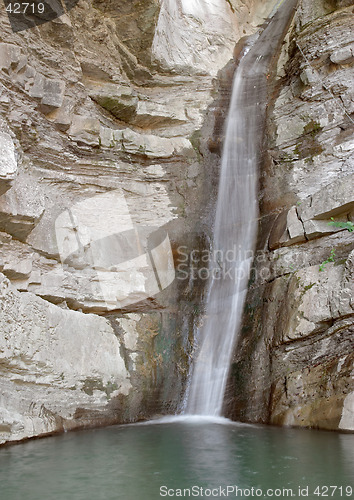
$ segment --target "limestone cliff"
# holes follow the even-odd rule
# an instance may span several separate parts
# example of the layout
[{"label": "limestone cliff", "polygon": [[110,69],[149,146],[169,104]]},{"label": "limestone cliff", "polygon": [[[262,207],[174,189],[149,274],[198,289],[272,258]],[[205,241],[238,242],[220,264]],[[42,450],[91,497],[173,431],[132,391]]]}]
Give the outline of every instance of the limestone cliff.
[{"label": "limestone cliff", "polygon": [[334,2],[302,0],[275,74],[276,83],[269,88],[268,133],[260,190],[261,213],[258,249],[247,301],[241,338],[235,354],[227,400],[228,413],[235,418],[248,421],[329,429],[354,430],[354,398],[353,247],[354,200],[353,196],[354,152],[353,132],[354,128],[353,64],[354,60],[353,1]]},{"label": "limestone cliff", "polygon": [[[86,426],[133,421],[176,411],[182,401],[205,282],[192,274],[201,264],[191,258],[208,248],[217,187],[222,128],[232,80],[234,47],[241,38],[253,32],[277,4],[277,0],[79,0],[78,5],[57,20],[14,34],[3,8],[0,14],[0,305],[0,443]],[[353,429],[352,283],[353,247],[351,233],[327,223],[352,221],[353,122],[351,6],[349,1],[302,0],[270,89],[268,144],[261,183],[260,258],[249,293],[243,334],[234,364],[228,397],[229,413],[243,420],[347,429]]]},{"label": "limestone cliff", "polygon": [[276,1],[245,3],[241,1],[147,0],[82,0],[62,17],[30,29],[13,33],[5,11],[1,9],[0,62],[0,224],[1,318],[0,361],[1,383],[0,412],[0,443],[85,426],[138,420],[162,412],[174,412],[182,398],[191,349],[191,340],[202,288],[183,276],[179,280],[173,269],[173,257],[178,264],[179,247],[187,253],[204,246],[210,232],[210,212],[217,181],[206,167],[210,156],[217,165],[217,154],[201,155],[200,133],[217,93],[216,74],[231,58],[237,39],[252,32],[273,7]]}]

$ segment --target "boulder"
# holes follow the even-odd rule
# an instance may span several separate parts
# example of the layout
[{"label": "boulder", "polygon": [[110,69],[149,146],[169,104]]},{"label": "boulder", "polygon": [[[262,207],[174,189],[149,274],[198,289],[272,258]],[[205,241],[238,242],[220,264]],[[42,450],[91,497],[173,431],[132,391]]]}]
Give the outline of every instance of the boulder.
[{"label": "boulder", "polygon": [[85,116],[73,115],[71,125],[67,133],[71,138],[71,139],[80,144],[85,144],[83,145],[98,147],[100,143],[100,132],[101,128],[99,120],[95,118],[89,116]]},{"label": "boulder", "polygon": [[341,48],[335,51],[331,54],[330,59],[333,63],[338,64],[348,64],[354,61],[354,44],[351,44],[351,45]]},{"label": "boulder", "polygon": [[326,219],[342,214],[350,213],[354,208],[354,196],[352,187],[354,182],[354,174],[349,175],[344,175],[333,181],[306,199],[302,201],[298,208],[299,216],[304,222],[313,219],[317,220]]},{"label": "boulder", "polygon": [[7,72],[16,67],[20,60],[21,53],[21,49],[17,45],[6,43],[0,43],[0,69],[4,70]]},{"label": "boulder", "polygon": [[36,73],[33,83],[29,91],[30,96],[39,100],[41,104],[41,110],[46,113],[54,109],[61,107],[63,103],[66,86],[64,81],[58,80],[50,79],[46,77],[39,73]]},{"label": "boulder", "polygon": [[20,174],[11,188],[5,194],[0,197],[0,230],[7,232],[19,240],[24,241],[40,219],[44,211],[44,196],[42,191],[33,177],[27,174]]}]

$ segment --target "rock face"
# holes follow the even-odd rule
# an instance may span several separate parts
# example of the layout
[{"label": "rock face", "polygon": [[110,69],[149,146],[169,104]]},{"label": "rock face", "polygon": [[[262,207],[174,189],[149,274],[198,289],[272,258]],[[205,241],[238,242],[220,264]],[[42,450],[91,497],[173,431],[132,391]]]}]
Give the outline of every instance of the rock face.
[{"label": "rock face", "polygon": [[[209,247],[218,176],[222,130],[234,65],[231,61],[235,43],[252,33],[277,4],[277,0],[197,0],[84,0],[57,20],[14,34],[3,9],[0,14],[0,325],[0,443],[86,426],[135,421],[175,411],[181,406],[205,284],[202,252]],[[352,2],[303,1],[279,63],[276,87],[270,89],[273,99],[269,107],[269,147],[262,180],[262,212],[258,263],[249,296],[243,334],[233,368],[229,394],[229,413],[244,420],[353,430],[352,290],[353,243],[348,224],[352,219],[353,202],[351,186],[353,170],[352,141]]]},{"label": "rock face", "polygon": [[7,279],[1,275],[1,302],[2,306],[1,325],[1,430],[2,440],[21,439],[44,433],[77,427],[92,413],[91,419],[115,420],[109,408],[109,402],[120,395],[127,395],[131,387],[130,377],[120,352],[120,343],[110,324],[105,318],[62,309],[30,293],[21,293],[14,289]]},{"label": "rock face", "polygon": [[352,42],[353,2],[310,2],[303,0],[300,5],[280,61],[275,85],[269,90],[274,100],[269,107],[268,144],[261,181],[261,215],[258,248],[251,285],[248,296],[241,336],[232,368],[226,405],[230,416],[246,421],[354,431],[353,396],[354,392],[353,253],[354,244],[352,231],[354,216],[353,180],[354,164],[354,111]]},{"label": "rock face", "polygon": [[181,402],[190,362],[191,341],[204,281],[193,287],[193,281],[178,270],[179,259],[206,246],[210,229],[210,214],[217,181],[216,170],[219,157],[206,149],[208,108],[212,110],[218,87],[216,75],[232,57],[235,43],[242,35],[252,33],[276,3],[251,2],[248,10],[242,2],[221,0],[206,1],[124,0],[82,0],[62,17],[25,31],[13,33],[5,11],[1,10],[0,65],[0,219],[1,325],[0,356],[1,362],[0,443],[79,427],[133,421],[175,411]]},{"label": "rock face", "polygon": [[[236,40],[235,18],[228,2],[199,2],[199,0],[162,0],[158,21],[152,45],[152,55],[157,64],[168,70],[178,70],[201,73],[209,72],[211,68],[216,75],[219,64],[224,65],[230,60],[230,52],[234,47]],[[202,31],[197,30],[198,23],[203,27]],[[178,25],[178,30],[174,29]]]},{"label": "rock face", "polygon": [[10,135],[4,131],[0,131],[0,171],[1,188],[0,194],[3,194],[6,190],[10,188],[11,184],[15,177],[17,172],[17,163],[15,155],[15,149],[13,141]]}]

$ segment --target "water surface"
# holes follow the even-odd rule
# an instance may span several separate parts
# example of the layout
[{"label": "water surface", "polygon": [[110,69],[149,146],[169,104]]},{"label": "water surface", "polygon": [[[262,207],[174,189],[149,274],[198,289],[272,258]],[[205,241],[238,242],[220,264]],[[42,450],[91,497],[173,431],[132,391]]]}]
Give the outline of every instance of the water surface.
[{"label": "water surface", "polygon": [[[297,489],[309,486],[309,498],[322,498],[313,494],[317,486],[343,486],[343,496],[338,488],[332,497],[329,490],[328,498],[353,498],[346,495],[345,486],[354,486],[354,435],[339,434],[316,431],[286,429],[238,424],[222,419],[209,420],[196,418],[145,425],[115,426],[103,429],[68,433],[63,435],[32,441],[0,449],[0,468],[1,500],[153,500],[161,498],[174,498],[170,495],[160,496],[168,487],[177,499],[178,489],[197,487],[194,498],[226,498],[217,488],[231,486],[247,489],[254,488],[262,489],[263,498],[272,498],[265,493],[270,488],[279,492],[284,488],[293,490],[295,498],[301,498]],[[201,495],[201,488],[214,490],[214,495]],[[275,493],[273,497],[286,498]],[[234,493],[227,498],[237,498]]]}]

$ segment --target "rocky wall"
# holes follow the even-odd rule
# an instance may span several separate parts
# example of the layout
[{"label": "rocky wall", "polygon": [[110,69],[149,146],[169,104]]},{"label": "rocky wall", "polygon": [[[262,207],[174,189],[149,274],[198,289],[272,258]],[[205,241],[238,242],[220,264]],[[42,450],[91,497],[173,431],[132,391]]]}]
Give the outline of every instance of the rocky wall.
[{"label": "rocky wall", "polygon": [[1,340],[0,349],[1,392],[0,409],[0,443],[81,427],[133,421],[176,411],[181,402],[189,367],[194,327],[198,319],[204,282],[195,283],[187,276],[178,277],[179,247],[187,254],[207,247],[216,192],[219,152],[211,153],[207,146],[213,127],[207,123],[218,99],[217,73],[232,57],[234,46],[239,37],[252,32],[274,5],[272,0],[266,10],[260,2],[251,2],[249,8],[242,2],[219,0],[207,3],[209,9],[200,9],[200,2],[175,1],[176,10],[167,0],[112,1],[82,0],[64,16],[26,31],[13,33],[4,9],[0,12],[0,196],[0,270],[1,274],[0,317]]},{"label": "rocky wall", "polygon": [[354,7],[352,1],[336,2],[301,0],[292,28],[285,43],[273,84],[269,84],[268,135],[260,184],[260,217],[258,245],[244,316],[243,326],[232,366],[226,401],[227,415],[245,421],[349,431],[354,431],[353,298],[354,201],[353,194],[354,157],[353,31]]}]

